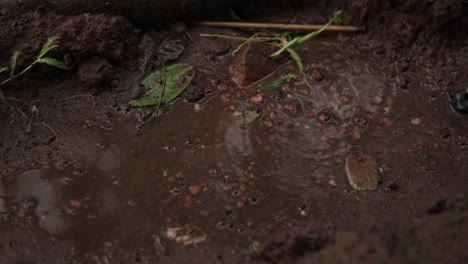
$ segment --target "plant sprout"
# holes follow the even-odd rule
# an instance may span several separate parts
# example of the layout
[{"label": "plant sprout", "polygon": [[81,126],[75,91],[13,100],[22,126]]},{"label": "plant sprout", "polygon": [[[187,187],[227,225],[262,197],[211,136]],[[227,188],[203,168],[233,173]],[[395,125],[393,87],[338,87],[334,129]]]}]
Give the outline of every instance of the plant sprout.
[{"label": "plant sprout", "polygon": [[[15,73],[18,58],[23,54],[19,51],[15,51],[11,57],[10,62],[10,67],[0,67],[0,74],[4,73],[9,71],[9,77],[1,82],[0,83],[0,87],[16,79],[31,70],[34,65],[39,64],[44,64],[55,67],[61,69],[68,70],[67,66],[60,61],[56,59],[48,57],[44,57],[51,51],[59,46],[53,43],[59,39],[56,35],[48,38],[46,42],[43,45],[39,54],[33,62],[19,73]],[[0,88],[0,103],[7,104],[6,100],[3,93]]]},{"label": "plant sprout", "polygon": [[333,13],[333,15],[327,23],[320,29],[309,34],[291,39],[290,32],[285,32],[281,34],[276,34],[272,36],[260,36],[260,33],[257,33],[248,38],[215,34],[200,34],[204,37],[216,37],[243,41],[233,53],[234,54],[240,50],[246,44],[253,41],[260,42],[280,48],[270,56],[275,59],[287,51],[291,57],[295,62],[298,68],[298,72],[296,74],[292,73],[288,73],[283,75],[278,79],[266,82],[262,86],[267,89],[273,88],[297,78],[302,75],[304,66],[301,58],[298,53],[294,49],[294,47],[310,40],[318,35],[334,24],[340,24],[347,23],[348,19],[341,9]]}]

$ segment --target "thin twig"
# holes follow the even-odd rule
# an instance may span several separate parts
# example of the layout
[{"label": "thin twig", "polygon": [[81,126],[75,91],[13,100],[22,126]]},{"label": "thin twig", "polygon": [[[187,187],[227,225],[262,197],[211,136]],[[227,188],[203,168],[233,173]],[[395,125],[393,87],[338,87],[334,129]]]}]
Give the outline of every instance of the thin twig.
[{"label": "thin twig", "polygon": [[[267,23],[236,22],[214,21],[203,21],[199,22],[195,22],[194,25],[197,26],[218,27],[233,28],[243,28],[250,29],[254,28],[261,29],[274,29],[289,30],[310,31],[314,31],[319,30],[325,26],[323,25],[317,25],[295,24]],[[345,32],[354,32],[361,31],[363,28],[356,26],[352,26],[335,25],[327,27],[326,31]]]},{"label": "thin twig", "polygon": [[62,101],[65,101],[80,97],[94,97],[93,95],[89,94],[77,94],[79,95],[74,95],[66,98],[60,99],[58,100]]},{"label": "thin twig", "polygon": [[17,111],[18,112],[22,115],[24,119],[27,119],[27,115],[19,108],[14,106],[9,105],[10,108]]},{"label": "thin twig", "polygon": [[58,140],[57,134],[54,129],[44,122],[41,123],[48,128],[54,135],[55,136],[55,140]]}]

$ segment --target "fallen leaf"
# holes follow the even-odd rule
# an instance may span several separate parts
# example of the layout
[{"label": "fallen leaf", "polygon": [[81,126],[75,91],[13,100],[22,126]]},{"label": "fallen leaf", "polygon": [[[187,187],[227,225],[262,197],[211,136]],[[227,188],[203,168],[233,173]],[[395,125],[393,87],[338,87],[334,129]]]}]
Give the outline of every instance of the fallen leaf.
[{"label": "fallen leaf", "polygon": [[379,179],[379,175],[378,173],[379,167],[376,161],[369,155],[364,152],[362,148],[357,146],[353,146],[348,152],[346,159],[346,174],[349,182],[352,187],[357,190],[376,190]]},{"label": "fallen leaf", "polygon": [[[164,103],[169,103],[180,95],[189,85],[195,75],[195,70],[191,65],[184,63],[176,63],[166,67],[166,72],[165,73],[163,67],[159,67],[148,75],[142,80],[141,84],[149,90],[140,98],[132,101],[129,103],[133,107],[155,106],[161,102]],[[164,76],[165,80],[165,85],[164,82]]]}]

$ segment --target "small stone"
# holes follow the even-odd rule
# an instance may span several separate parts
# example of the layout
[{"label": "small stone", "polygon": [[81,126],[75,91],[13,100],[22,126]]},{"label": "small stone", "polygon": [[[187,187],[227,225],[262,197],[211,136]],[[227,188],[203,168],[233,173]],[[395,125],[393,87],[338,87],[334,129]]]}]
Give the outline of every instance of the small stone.
[{"label": "small stone", "polygon": [[314,118],[315,116],[315,112],[313,111],[309,111],[306,113],[306,117],[309,118]]},{"label": "small stone", "polygon": [[194,185],[196,186],[191,186],[188,188],[190,193],[195,196],[198,195],[201,189],[201,186]]},{"label": "small stone", "polygon": [[310,89],[307,87],[299,87],[298,89],[297,87],[297,92],[300,94],[305,96],[310,94]]},{"label": "small stone", "polygon": [[357,125],[362,127],[366,127],[368,126],[370,122],[368,118],[363,116],[361,117],[356,117],[354,120],[354,121]]},{"label": "small stone", "polygon": [[215,91],[214,90],[213,86],[208,86],[203,89],[203,90],[205,94],[211,94]]},{"label": "small stone", "polygon": [[422,121],[421,120],[420,118],[413,118],[411,121],[412,124],[418,126],[416,125],[420,125]]},{"label": "small stone", "polygon": [[272,121],[268,119],[266,120],[264,120],[263,123],[265,126],[265,127],[270,128],[272,128],[274,125]]},{"label": "small stone", "polygon": [[301,103],[297,100],[291,100],[283,103],[282,107],[284,111],[288,114],[293,115],[297,115],[303,113],[303,111]]},{"label": "small stone", "polygon": [[361,138],[361,134],[358,132],[354,132],[353,134],[353,138],[357,140],[360,140]]},{"label": "small stone", "polygon": [[325,78],[325,77],[321,70],[317,68],[313,68],[310,72],[309,75],[312,80],[317,83],[322,83]]},{"label": "small stone", "polygon": [[328,183],[330,186],[336,187],[337,185],[336,181],[334,180],[329,180]]},{"label": "small stone", "polygon": [[252,96],[249,100],[250,103],[257,104],[263,104],[267,96],[266,97],[266,93],[259,93],[259,94]]},{"label": "small stone", "polygon": [[340,97],[339,95],[339,101],[346,104],[347,102],[348,104],[351,100],[349,96],[345,95],[341,95]]},{"label": "small stone", "polygon": [[336,122],[336,118],[334,114],[328,109],[325,109],[321,111],[317,114],[317,120],[322,124],[331,124]]},{"label": "small stone", "polygon": [[226,91],[230,88],[226,85],[228,84],[223,83],[219,83],[217,87],[219,91]]},{"label": "small stone", "polygon": [[222,101],[227,103],[232,101],[232,95],[228,93],[224,93],[226,94],[222,94],[220,97],[220,98]]},{"label": "small stone", "polygon": [[239,109],[239,105],[237,104],[230,104],[229,106],[229,110],[232,111],[237,111]]},{"label": "small stone", "polygon": [[81,202],[78,200],[70,200],[69,202],[70,206],[74,208],[75,209],[79,209],[81,206]]},{"label": "small stone", "polygon": [[38,108],[34,105],[31,107],[31,111],[33,115],[37,115],[39,112]]},{"label": "small stone", "polygon": [[278,117],[277,116],[276,112],[270,112],[268,116],[269,116],[270,120],[274,120]]},{"label": "small stone", "polygon": [[203,109],[202,105],[198,103],[194,104],[194,111],[197,112],[201,112]]}]

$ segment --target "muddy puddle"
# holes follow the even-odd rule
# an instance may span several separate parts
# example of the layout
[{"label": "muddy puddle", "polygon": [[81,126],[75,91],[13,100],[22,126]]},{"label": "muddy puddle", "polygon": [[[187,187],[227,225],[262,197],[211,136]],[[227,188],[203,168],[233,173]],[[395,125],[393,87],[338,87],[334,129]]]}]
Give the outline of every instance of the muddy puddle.
[{"label": "muddy puddle", "polygon": [[[444,138],[435,110],[444,98],[430,97],[431,91],[424,76],[413,74],[410,69],[404,69],[405,74],[411,81],[401,86],[401,66],[383,61],[376,48],[341,37],[326,36],[301,46],[298,51],[303,57],[306,76],[290,86],[273,91],[263,91],[255,85],[243,93],[226,80],[229,89],[212,93],[196,104],[190,104],[179,100],[160,116],[148,123],[137,133],[138,118],[142,113],[135,110],[117,114],[112,130],[103,131],[103,141],[94,142],[100,151],[89,164],[63,166],[55,164],[25,172],[3,187],[2,194],[6,204],[18,204],[40,229],[62,240],[74,241],[82,257],[110,245],[117,245],[121,248],[134,248],[149,244],[161,252],[169,249],[200,247],[205,244],[215,244],[231,253],[247,250],[252,243],[263,240],[282,230],[335,220],[342,212],[326,215],[335,202],[352,204],[347,210],[352,212],[354,203],[363,210],[373,210],[373,201],[393,182],[405,177],[405,172],[417,170],[439,172],[462,162],[457,142]],[[348,183],[345,174],[345,154],[354,144],[364,147],[378,162],[382,180],[376,192],[355,192]],[[409,156],[427,155],[421,159],[430,161],[436,154],[432,150],[448,154],[451,161],[439,164],[425,163],[423,167],[403,161]],[[198,65],[197,71],[210,73],[215,77],[229,63],[230,57],[225,56],[207,65]],[[259,104],[251,103],[250,97],[265,92],[265,100]],[[283,66],[280,72],[290,70],[292,63]],[[454,128],[462,125],[449,119]],[[0,212],[5,205],[0,204]]]}]

